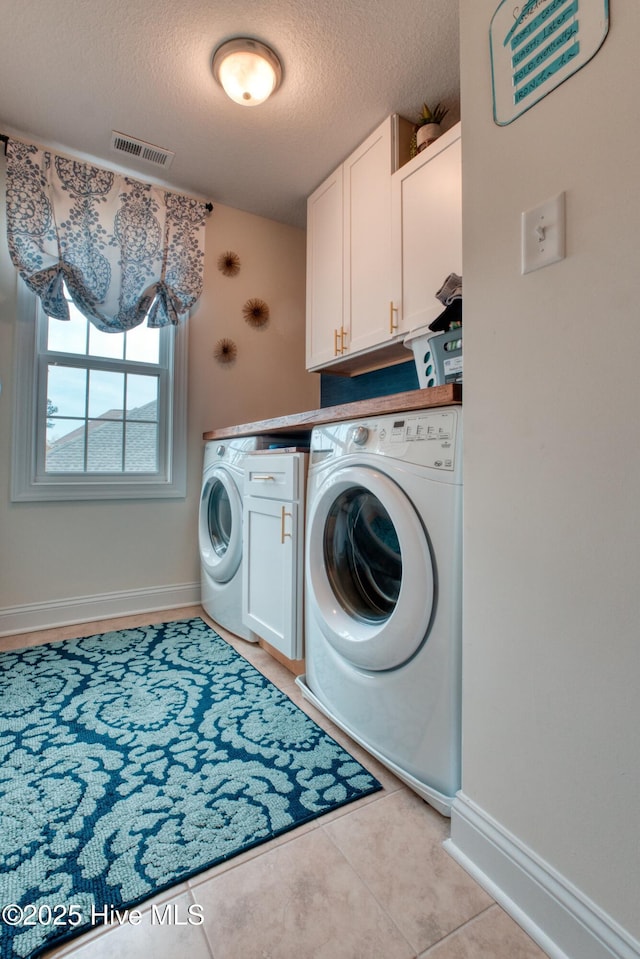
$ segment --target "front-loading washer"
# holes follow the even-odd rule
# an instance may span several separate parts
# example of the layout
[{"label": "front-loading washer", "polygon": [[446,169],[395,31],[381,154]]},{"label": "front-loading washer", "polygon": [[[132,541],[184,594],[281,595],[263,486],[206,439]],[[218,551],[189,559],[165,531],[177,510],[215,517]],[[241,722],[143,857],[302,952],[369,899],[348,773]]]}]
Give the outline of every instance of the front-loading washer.
[{"label": "front-loading washer", "polygon": [[305,563],[306,611],[306,674],[297,680],[305,696],[440,812],[448,816],[460,781],[461,749],[461,652],[462,410],[458,405],[399,415],[388,415],[313,429],[308,473]]},{"label": "front-loading washer", "polygon": [[254,642],[258,639],[242,621],[242,574],[243,532],[242,528],[244,464],[247,454],[265,446],[265,438],[256,436],[215,441],[205,443],[202,486],[199,509],[199,545],[201,569],[201,603],[206,612],[219,625],[241,638]]}]

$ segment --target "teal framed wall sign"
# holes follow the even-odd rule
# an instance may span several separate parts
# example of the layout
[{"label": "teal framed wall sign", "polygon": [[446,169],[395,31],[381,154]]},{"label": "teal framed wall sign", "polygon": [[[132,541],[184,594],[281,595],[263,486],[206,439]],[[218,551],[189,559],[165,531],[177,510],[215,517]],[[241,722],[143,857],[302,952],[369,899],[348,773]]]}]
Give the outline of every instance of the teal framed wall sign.
[{"label": "teal framed wall sign", "polygon": [[507,125],[531,107],[585,65],[596,53],[604,41],[609,30],[609,0],[527,0],[518,6],[511,0],[503,0],[494,14],[490,26],[490,43],[494,120],[499,125]]}]

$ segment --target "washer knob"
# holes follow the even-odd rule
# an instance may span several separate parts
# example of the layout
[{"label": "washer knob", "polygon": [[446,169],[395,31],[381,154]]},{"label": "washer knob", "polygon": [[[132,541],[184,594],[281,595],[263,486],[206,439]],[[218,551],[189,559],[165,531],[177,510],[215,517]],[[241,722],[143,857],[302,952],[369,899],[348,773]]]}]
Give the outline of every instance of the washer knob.
[{"label": "washer knob", "polygon": [[221,444],[217,447],[216,452],[218,456],[223,456],[226,450],[226,449],[225,445]]},{"label": "washer knob", "polygon": [[365,445],[367,441],[369,434],[369,429],[364,426],[359,426],[354,429],[353,436],[353,441],[356,445],[361,446]]}]

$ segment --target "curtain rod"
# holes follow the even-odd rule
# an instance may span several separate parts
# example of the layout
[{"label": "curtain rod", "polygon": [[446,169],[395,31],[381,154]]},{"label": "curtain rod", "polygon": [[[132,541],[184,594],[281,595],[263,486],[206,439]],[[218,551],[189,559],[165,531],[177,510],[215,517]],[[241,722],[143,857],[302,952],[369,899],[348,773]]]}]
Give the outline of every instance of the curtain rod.
[{"label": "curtain rod", "polygon": [[[4,145],[4,155],[7,156],[7,149],[9,138],[9,136],[5,134],[0,134],[0,140]],[[213,205],[210,201],[205,204],[205,208],[210,212],[214,209]]]}]

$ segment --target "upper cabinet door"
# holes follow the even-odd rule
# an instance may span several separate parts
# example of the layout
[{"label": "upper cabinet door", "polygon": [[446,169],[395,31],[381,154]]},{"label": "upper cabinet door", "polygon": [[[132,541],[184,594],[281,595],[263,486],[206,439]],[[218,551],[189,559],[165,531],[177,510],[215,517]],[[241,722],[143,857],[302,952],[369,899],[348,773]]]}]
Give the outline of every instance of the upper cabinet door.
[{"label": "upper cabinet door", "polygon": [[392,336],[390,303],[392,282],[391,231],[391,174],[408,154],[411,126],[408,121],[394,115],[386,119],[348,159],[314,191],[307,202],[307,370],[335,366],[336,370],[354,354],[361,353],[388,341]]},{"label": "upper cabinet door", "polygon": [[343,346],[343,171],[341,166],[317,188],[307,201],[307,279],[306,302],[306,365],[307,369],[333,362]]},{"label": "upper cabinet door", "polygon": [[392,289],[391,230],[391,180],[395,134],[392,121],[397,121],[397,117],[392,117],[380,126],[344,164],[344,245],[345,259],[344,302],[344,325],[348,333],[348,352],[358,351],[382,343],[394,333],[390,324],[390,304]]},{"label": "upper cabinet door", "polygon": [[394,274],[394,306],[398,308],[399,330],[405,332],[430,324],[445,308],[435,295],[451,272],[462,274],[461,133],[457,124],[392,175],[392,203]]}]

